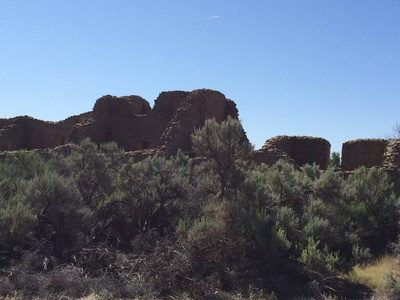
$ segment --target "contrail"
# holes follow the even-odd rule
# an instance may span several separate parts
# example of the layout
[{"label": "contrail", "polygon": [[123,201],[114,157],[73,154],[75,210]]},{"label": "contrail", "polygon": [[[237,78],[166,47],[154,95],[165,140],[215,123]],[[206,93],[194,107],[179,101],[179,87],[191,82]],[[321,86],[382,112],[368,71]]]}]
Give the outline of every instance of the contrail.
[{"label": "contrail", "polygon": [[219,16],[217,15],[213,16],[211,16],[204,19],[212,19],[219,18]]}]

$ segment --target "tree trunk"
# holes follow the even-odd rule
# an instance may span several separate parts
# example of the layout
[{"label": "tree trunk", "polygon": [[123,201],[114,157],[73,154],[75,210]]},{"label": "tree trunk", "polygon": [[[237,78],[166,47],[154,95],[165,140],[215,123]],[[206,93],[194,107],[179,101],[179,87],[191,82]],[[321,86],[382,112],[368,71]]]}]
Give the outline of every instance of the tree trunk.
[{"label": "tree trunk", "polygon": [[64,257],[63,256],[63,234],[64,228],[65,218],[63,217],[60,219],[58,224],[53,220],[44,215],[38,215],[37,218],[39,222],[40,223],[44,224],[48,224],[52,226],[55,234],[54,238],[52,238],[54,253],[55,257],[60,260],[63,261]]}]

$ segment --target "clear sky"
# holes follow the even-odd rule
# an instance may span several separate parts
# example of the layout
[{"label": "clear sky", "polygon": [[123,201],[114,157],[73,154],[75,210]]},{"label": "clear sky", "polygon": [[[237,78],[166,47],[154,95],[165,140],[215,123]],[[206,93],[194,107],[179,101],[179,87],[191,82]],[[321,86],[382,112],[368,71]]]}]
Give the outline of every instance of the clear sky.
[{"label": "clear sky", "polygon": [[104,95],[140,95],[153,104],[160,92],[171,90],[215,89],[236,102],[245,129],[251,142],[259,149],[267,139],[277,135],[306,135],[326,138],[331,142],[333,151],[341,151],[342,142],[359,138],[384,138],[400,118],[400,0],[394,0],[270,0],[236,1],[220,0],[141,1],[131,0],[34,0],[0,0],[0,118],[29,115],[42,120],[57,121],[92,109],[96,99]]}]

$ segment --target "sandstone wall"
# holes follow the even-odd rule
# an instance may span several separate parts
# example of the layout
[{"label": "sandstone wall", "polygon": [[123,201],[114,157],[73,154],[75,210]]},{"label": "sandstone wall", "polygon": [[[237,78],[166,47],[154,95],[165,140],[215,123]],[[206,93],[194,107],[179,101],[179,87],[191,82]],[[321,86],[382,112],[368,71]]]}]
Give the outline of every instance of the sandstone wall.
[{"label": "sandstone wall", "polygon": [[225,120],[228,114],[236,118],[238,114],[234,103],[219,92],[210,90],[196,90],[191,92],[175,91],[161,93],[155,102],[153,110],[145,100],[137,96],[121,97],[106,96],[97,100],[93,112],[93,118],[82,124],[77,124],[72,131],[69,140],[76,143],[86,137],[90,137],[94,142],[99,143],[110,141],[115,141],[127,151],[134,151],[144,149],[160,149],[168,155],[174,154],[179,149],[186,151],[191,151],[191,140],[190,135],[196,127],[201,127],[206,119],[213,118],[219,121]]},{"label": "sandstone wall", "polygon": [[39,120],[26,116],[9,119],[7,123],[0,131],[0,151],[10,151],[22,149],[28,149],[26,150],[36,149],[53,148],[65,144],[67,141],[71,130],[76,123],[88,117],[88,114],[83,114],[81,115],[71,117],[63,121],[57,122],[47,122]]},{"label": "sandstone wall", "polygon": [[226,119],[228,115],[234,118],[238,118],[238,112],[234,102],[226,98],[222,93],[215,91],[202,89],[204,90],[196,90],[186,95],[186,100],[181,102],[170,122],[158,141],[157,148],[164,148],[167,154],[174,154],[178,149],[182,149],[184,151],[190,151],[192,147],[191,142],[191,134],[194,130],[196,128],[202,127],[206,119],[214,119],[220,122]]},{"label": "sandstone wall", "polygon": [[46,122],[27,117],[23,117],[12,119],[0,119],[0,151],[9,151],[21,149],[36,149],[53,148],[69,142],[78,143],[83,139],[88,137],[97,144],[110,141],[114,141],[127,151],[134,151],[146,149],[160,149],[168,155],[173,154],[180,148],[187,151],[191,151],[191,140],[190,135],[195,127],[201,127],[207,118],[214,118],[218,121],[223,121],[229,114],[237,119],[238,113],[235,104],[219,92],[211,90],[196,90],[191,92],[178,91],[164,92],[157,97],[153,110],[146,100],[138,96],[131,96],[117,97],[108,95],[102,97],[96,101],[92,112],[72,117],[60,122]]},{"label": "sandstone wall", "polygon": [[45,148],[52,146],[55,142],[53,134],[55,125],[52,123],[45,122],[29,117],[18,117],[13,119],[12,119],[9,125],[3,128],[0,137],[0,151],[9,151],[19,149],[25,149],[29,150],[41,147]]},{"label": "sandstone wall", "polygon": [[256,150],[253,155],[252,160],[258,164],[265,163],[263,164],[270,165],[270,166],[274,164],[279,160],[282,159],[292,163],[293,164],[297,167],[299,167],[297,163],[292,159],[290,157],[287,153],[281,150],[274,148],[261,148],[263,149]]},{"label": "sandstone wall", "polygon": [[383,156],[383,166],[387,168],[399,168],[400,166],[400,140],[398,139],[389,139]]},{"label": "sandstone wall", "polygon": [[[201,127],[206,119],[213,118],[220,122],[230,116],[238,118],[238,111],[234,102],[228,99],[220,92],[211,90],[202,89],[190,92],[182,91],[175,91],[163,92],[157,97],[153,110],[146,100],[138,96],[130,96],[118,97],[107,95],[97,100],[94,106],[93,111],[68,118],[59,122],[46,122],[25,116],[8,119],[0,119],[0,151],[10,151],[22,149],[38,149],[53,148],[65,145],[70,142],[77,143],[87,137],[99,144],[103,142],[114,141],[130,153],[131,157],[137,160],[156,153],[174,154],[179,148],[189,153],[192,147],[191,142],[191,134],[195,128]],[[272,164],[281,159],[285,159],[299,166],[316,163],[324,170],[329,166],[330,143],[324,139],[304,136],[277,136],[266,141],[263,147],[255,152],[253,158],[255,162],[260,163]],[[383,167],[394,174],[400,173],[400,140],[367,139],[361,140],[349,141],[343,144],[342,153],[342,169],[344,173],[352,171],[360,166],[372,167],[374,166]]]},{"label": "sandstone wall", "polygon": [[382,166],[384,158],[383,157],[386,147],[388,144],[388,140],[382,139],[359,139],[346,142],[342,146],[342,167],[341,167],[343,171],[351,171],[361,166],[364,166],[368,168],[376,166]]},{"label": "sandstone wall", "polygon": [[[322,138],[303,136],[277,136],[266,141],[259,154],[257,154],[258,160],[262,159],[262,151],[266,154],[269,152],[278,150],[284,153],[298,165],[302,166],[306,164],[311,164],[315,163],[320,166],[321,169],[325,169],[329,166],[330,148],[330,143],[326,140]],[[265,155],[266,160],[274,161],[270,159],[267,159],[268,155]]]},{"label": "sandstone wall", "polygon": [[10,120],[8,119],[0,119],[0,130],[7,126],[10,122]]}]

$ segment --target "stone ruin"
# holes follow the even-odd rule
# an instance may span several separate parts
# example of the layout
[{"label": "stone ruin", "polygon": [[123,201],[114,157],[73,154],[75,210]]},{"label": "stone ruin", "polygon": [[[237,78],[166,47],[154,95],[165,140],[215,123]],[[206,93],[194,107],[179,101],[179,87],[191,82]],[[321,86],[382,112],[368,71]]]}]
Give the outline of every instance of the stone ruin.
[{"label": "stone ruin", "polygon": [[190,153],[191,147],[191,140],[190,135],[194,129],[202,126],[206,119],[213,118],[220,122],[230,116],[237,119],[238,113],[235,103],[227,98],[221,93],[216,91],[203,89],[190,92],[178,91],[162,92],[158,97],[152,110],[147,101],[138,96],[128,96],[122,97],[104,96],[97,100],[92,111],[57,122],[46,122],[25,116],[8,119],[0,119],[0,151],[10,151],[22,149],[30,150],[37,149],[54,148],[70,143],[78,143],[83,139],[88,137],[97,144],[110,141],[114,141],[133,156],[144,157],[149,153],[159,151],[169,155],[174,154],[179,149]]},{"label": "stone ruin", "polygon": [[303,136],[277,136],[267,140],[260,150],[255,151],[254,158],[255,162],[271,165],[280,159],[285,159],[290,161],[297,166],[302,166],[306,164],[311,164],[315,163],[320,166],[321,169],[327,169],[329,165],[330,151],[331,146],[329,142],[322,138]]},{"label": "stone ruin", "polygon": [[[214,118],[220,122],[231,116],[237,119],[238,113],[235,103],[217,91],[203,89],[190,92],[178,91],[162,92],[155,101],[153,109],[148,102],[139,96],[126,96],[122,97],[104,96],[97,100],[92,111],[68,118],[59,122],[46,122],[25,116],[8,119],[0,119],[0,149],[3,153],[0,158],[4,156],[4,151],[11,151],[23,149],[31,150],[36,149],[68,149],[67,143],[78,143],[83,139],[88,137],[97,144],[110,141],[114,141],[127,151],[127,155],[139,160],[156,153],[163,153],[169,156],[175,154],[178,149],[190,154],[191,150],[191,140],[190,136],[194,129],[201,127],[207,118]],[[285,159],[300,167],[306,163],[310,164],[317,163],[322,170],[328,168],[330,153],[330,143],[322,138],[302,136],[278,136],[267,140],[262,148],[254,152],[253,158],[255,162],[271,165],[280,159]],[[349,141],[343,144],[341,172],[350,172],[361,166],[385,168],[394,177],[398,178],[400,167],[400,140],[370,139]]]}]

